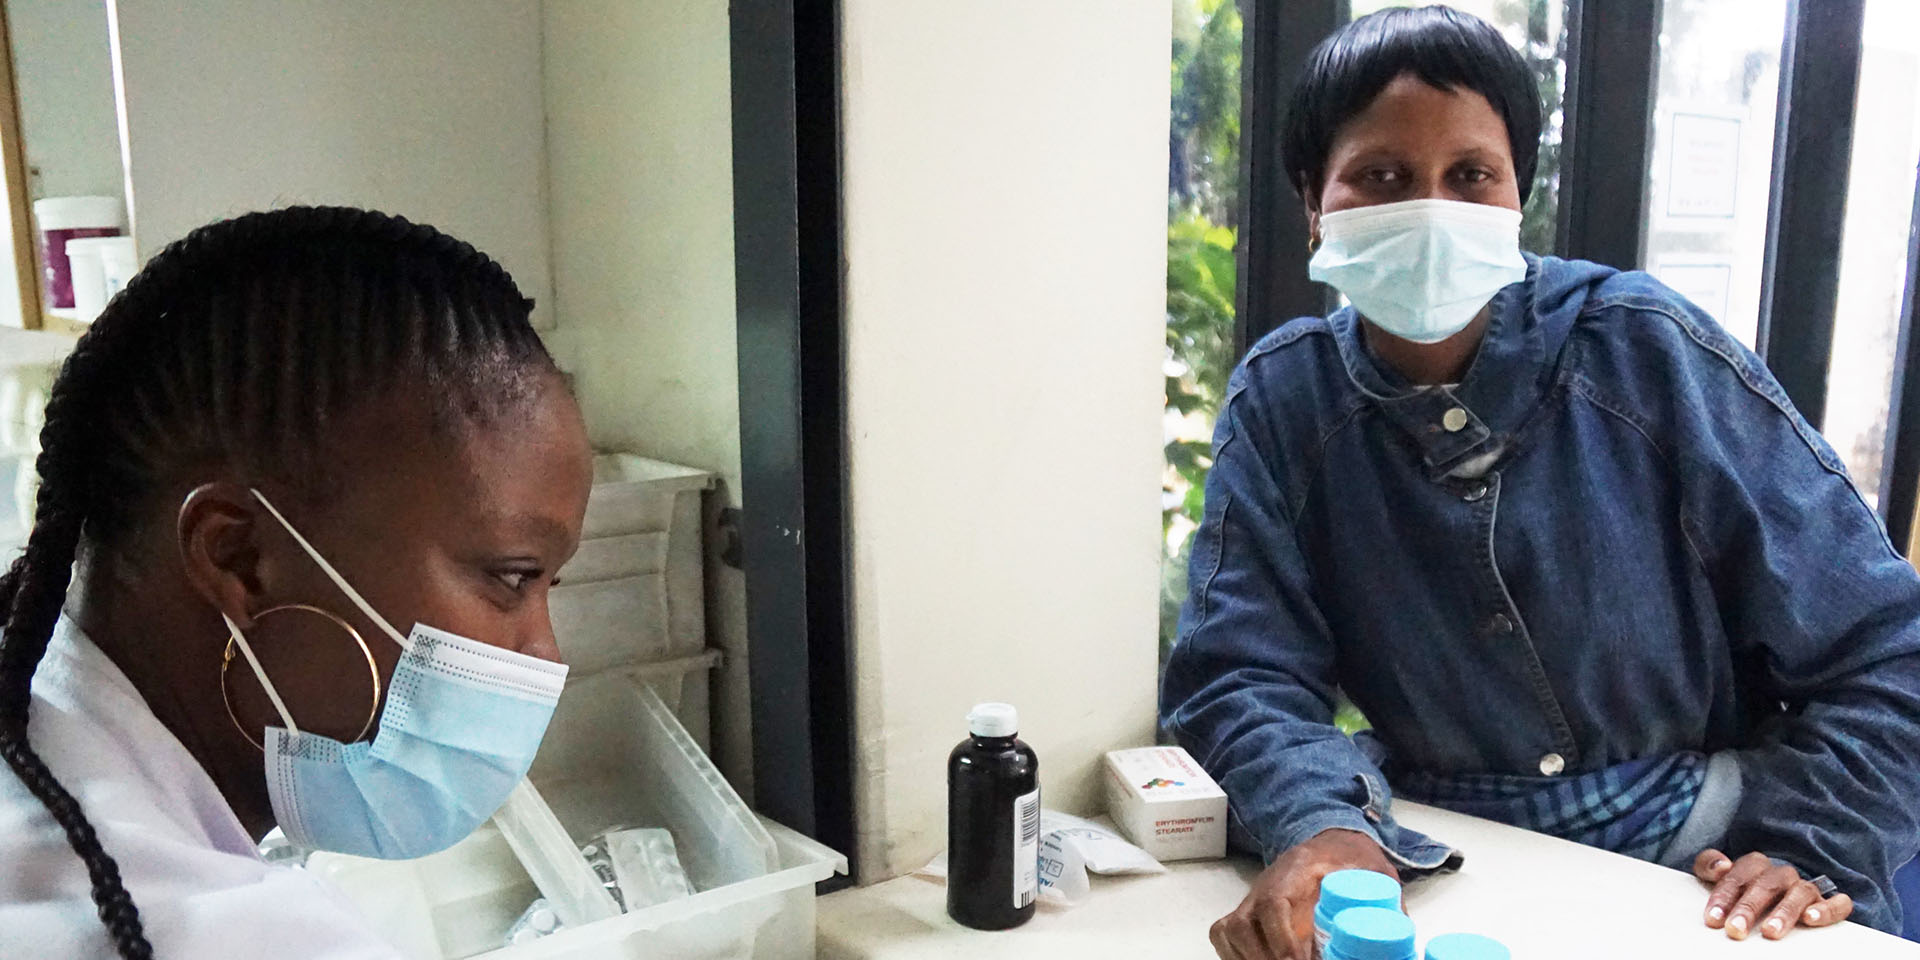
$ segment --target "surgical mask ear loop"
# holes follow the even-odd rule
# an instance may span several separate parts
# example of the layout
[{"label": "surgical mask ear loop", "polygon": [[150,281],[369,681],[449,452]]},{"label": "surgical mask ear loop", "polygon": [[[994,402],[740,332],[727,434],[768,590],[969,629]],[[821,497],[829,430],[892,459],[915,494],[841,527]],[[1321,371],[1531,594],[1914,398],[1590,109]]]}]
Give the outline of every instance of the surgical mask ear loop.
[{"label": "surgical mask ear loop", "polygon": [[[223,610],[221,616],[229,630],[230,636],[223,655],[220,678],[223,700],[231,721],[250,742],[264,751],[264,743],[253,736],[237,717],[228,687],[228,672],[233,660],[236,647],[244,657],[265,691],[289,734],[298,737],[301,732],[287,707],[268,677],[238,625]],[[373,695],[369,714],[362,728],[349,742],[358,741],[373,727],[378,715],[382,690],[382,684],[377,664],[368,644],[353,626],[342,618],[321,608],[302,604],[286,604],[265,610],[255,616],[256,620],[277,613],[297,610],[321,616],[345,631],[361,649],[370,671]]]},{"label": "surgical mask ear loop", "polygon": [[250,488],[250,492],[284,528],[319,567],[361,612],[392,639],[403,651],[411,648],[408,639],[397,631],[384,617],[380,615],[310,543],[258,489]]}]

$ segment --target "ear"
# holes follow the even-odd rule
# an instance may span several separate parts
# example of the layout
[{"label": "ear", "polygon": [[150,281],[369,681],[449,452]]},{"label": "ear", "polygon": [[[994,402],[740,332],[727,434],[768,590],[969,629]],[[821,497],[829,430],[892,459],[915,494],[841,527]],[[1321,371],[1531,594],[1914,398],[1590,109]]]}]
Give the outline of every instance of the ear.
[{"label": "ear", "polygon": [[260,536],[263,513],[245,486],[223,482],[200,485],[188,493],[180,508],[176,525],[176,537],[186,575],[195,592],[242,627],[252,625],[251,611],[262,608],[265,591]]},{"label": "ear", "polygon": [[1297,193],[1301,198],[1304,212],[1308,225],[1310,238],[1316,240],[1320,238],[1320,192],[1310,186],[1308,176],[1300,175],[1294,184]]}]

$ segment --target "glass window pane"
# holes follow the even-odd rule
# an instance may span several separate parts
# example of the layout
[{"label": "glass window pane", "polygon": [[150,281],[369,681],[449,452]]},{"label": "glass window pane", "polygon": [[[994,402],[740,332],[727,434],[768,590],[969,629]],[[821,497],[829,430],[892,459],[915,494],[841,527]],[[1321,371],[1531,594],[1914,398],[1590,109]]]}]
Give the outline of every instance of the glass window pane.
[{"label": "glass window pane", "polygon": [[[1565,0],[1450,0],[1449,6],[1479,17],[1496,26],[1526,59],[1535,74],[1544,111],[1543,134],[1533,188],[1523,212],[1522,247],[1531,252],[1552,253],[1556,226],[1565,83]],[[1356,18],[1390,7],[1407,6],[1405,0],[1353,0],[1352,14]]]},{"label": "glass window pane", "polygon": [[1234,0],[1174,0],[1167,279],[1164,440],[1161,647],[1163,656],[1175,633],[1181,603],[1185,600],[1187,549],[1200,518],[1205,474],[1210,465],[1210,439],[1234,356],[1239,153],[1241,18]]},{"label": "glass window pane", "polygon": [[1864,41],[1844,229],[1825,433],[1870,502],[1878,503],[1901,303],[1904,285],[1916,166],[1920,158],[1920,9],[1909,0],[1868,0],[1865,8]]},{"label": "glass window pane", "polygon": [[1784,37],[1786,0],[1666,0],[1659,41],[1645,259],[1648,270],[1708,312],[1749,347],[1755,343],[1768,211],[1780,55]]}]

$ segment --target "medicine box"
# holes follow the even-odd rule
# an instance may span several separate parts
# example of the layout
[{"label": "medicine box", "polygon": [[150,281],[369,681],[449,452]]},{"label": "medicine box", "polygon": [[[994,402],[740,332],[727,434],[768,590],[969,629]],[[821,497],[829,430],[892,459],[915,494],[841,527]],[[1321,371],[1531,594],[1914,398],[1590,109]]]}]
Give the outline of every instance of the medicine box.
[{"label": "medicine box", "polygon": [[1113,751],[1105,755],[1105,771],[1109,816],[1133,842],[1162,862],[1223,857],[1226,851],[1227,819],[1227,796],[1183,748],[1168,746]]}]

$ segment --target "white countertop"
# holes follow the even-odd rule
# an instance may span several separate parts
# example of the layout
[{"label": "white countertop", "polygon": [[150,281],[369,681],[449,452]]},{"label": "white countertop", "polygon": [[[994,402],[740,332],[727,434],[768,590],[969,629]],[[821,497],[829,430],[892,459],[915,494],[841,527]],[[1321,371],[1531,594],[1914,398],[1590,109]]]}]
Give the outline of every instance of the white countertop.
[{"label": "white countertop", "polygon": [[[1405,901],[1422,939],[1447,932],[1476,931],[1506,942],[1518,960],[1653,960],[1736,957],[1766,960],[1920,958],[1920,946],[1853,924],[1791,934],[1781,942],[1733,941],[1701,924],[1707,890],[1687,874],[1502,825],[1404,803],[1395,808],[1400,821],[1455,845],[1467,854],[1462,872],[1412,884]],[[1076,909],[1043,906],[1031,922],[1017,930],[986,934],[959,927],[944,914],[944,885],[913,876],[831,895],[819,901],[819,957],[823,960],[906,960],[991,957],[1000,960],[1155,958],[1159,960],[1208,960],[1214,956],[1207,937],[1209,925],[1239,904],[1257,868],[1249,861],[1174,864],[1166,876],[1096,879],[1091,899]]]}]

